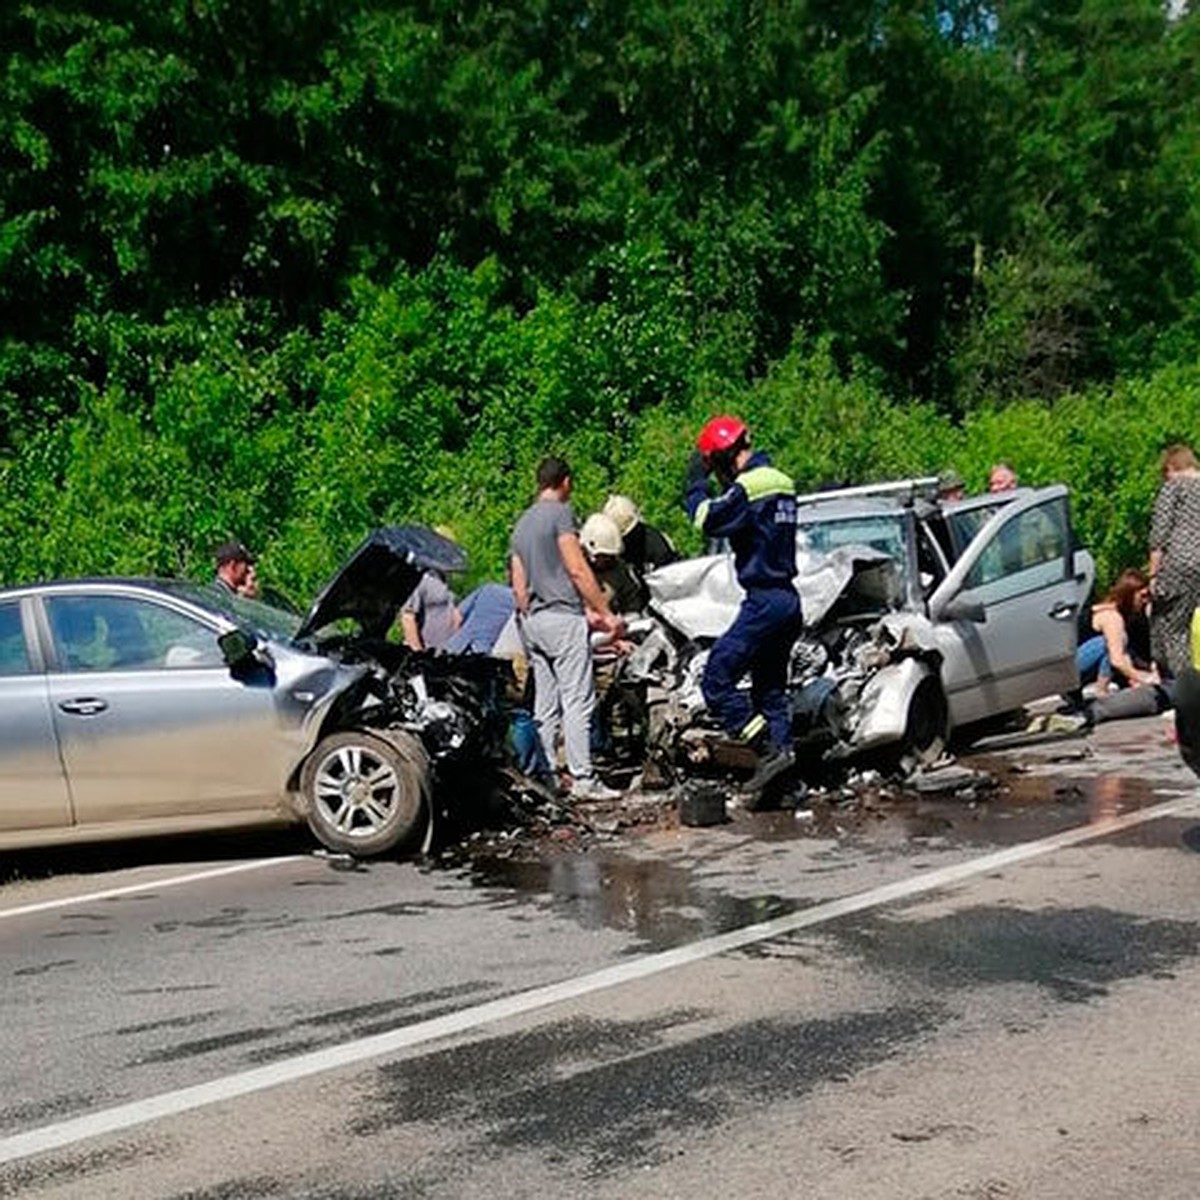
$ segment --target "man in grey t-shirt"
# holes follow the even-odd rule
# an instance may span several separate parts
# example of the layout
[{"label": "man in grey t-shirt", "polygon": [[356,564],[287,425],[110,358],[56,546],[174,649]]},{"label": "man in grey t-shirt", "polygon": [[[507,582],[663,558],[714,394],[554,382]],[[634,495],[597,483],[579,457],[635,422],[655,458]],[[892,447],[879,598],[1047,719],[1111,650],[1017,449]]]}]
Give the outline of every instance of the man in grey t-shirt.
[{"label": "man in grey t-shirt", "polygon": [[434,571],[427,570],[402,607],[400,615],[405,644],[412,650],[436,649],[447,643],[460,626],[460,619],[453,595],[444,578]]},{"label": "man in grey t-shirt", "polygon": [[534,680],[534,717],[549,763],[556,762],[556,739],[561,723],[568,769],[572,778],[571,795],[581,799],[611,799],[621,794],[604,786],[593,774],[589,737],[595,694],[588,624],[617,636],[623,631],[620,619],[614,616],[583,554],[569,500],[572,482],[567,463],[551,456],[541,462],[537,475],[538,497],[517,523],[510,539],[510,560],[513,587]]}]

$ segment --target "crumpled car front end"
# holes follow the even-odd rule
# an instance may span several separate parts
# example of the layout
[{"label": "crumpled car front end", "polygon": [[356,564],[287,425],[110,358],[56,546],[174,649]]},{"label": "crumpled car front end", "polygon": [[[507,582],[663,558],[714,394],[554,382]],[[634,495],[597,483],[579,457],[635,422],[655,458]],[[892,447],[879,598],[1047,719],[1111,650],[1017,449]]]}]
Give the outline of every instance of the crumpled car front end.
[{"label": "crumpled car front end", "polygon": [[503,759],[511,669],[507,663],[479,655],[446,655],[436,651],[414,651],[387,639],[402,606],[426,571],[455,572],[465,568],[465,555],[455,543],[420,526],[391,526],[372,531],[316,599],[293,639],[293,647],[330,664],[327,689],[313,704],[305,724],[305,748],[291,779],[297,805],[320,841],[332,849],[365,855],[382,853],[413,842],[423,833],[426,848],[432,843],[436,824],[479,792],[462,784]]},{"label": "crumpled car front end", "polygon": [[[940,754],[944,732],[944,704],[939,717],[937,674],[939,655],[925,619],[902,608],[900,575],[890,557],[866,546],[848,546],[824,554],[800,549],[796,585],[802,600],[805,626],[791,653],[788,675],[794,742],[803,763],[814,766],[888,748],[921,759]],[[648,575],[652,614],[631,628],[639,644],[622,669],[625,682],[643,687],[651,753],[666,775],[717,772],[753,766],[755,755],[717,730],[706,712],[700,683],[711,644],[732,622],[743,595],[727,556],[713,556],[670,565]],[[921,717],[914,725],[914,703]]]}]

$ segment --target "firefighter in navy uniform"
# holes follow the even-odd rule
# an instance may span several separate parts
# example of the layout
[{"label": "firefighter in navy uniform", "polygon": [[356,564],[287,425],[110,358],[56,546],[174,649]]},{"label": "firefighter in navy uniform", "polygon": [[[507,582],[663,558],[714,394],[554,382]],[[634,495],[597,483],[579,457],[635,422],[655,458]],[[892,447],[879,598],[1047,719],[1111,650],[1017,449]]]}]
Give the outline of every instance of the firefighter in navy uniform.
[{"label": "firefighter in navy uniform", "polygon": [[[759,765],[746,789],[755,793],[795,762],[791,744],[791,717],[786,688],[789,655],[801,628],[800,600],[795,588],[797,515],[795,486],[791,478],[773,467],[765,454],[751,449],[748,427],[735,417],[717,416],[702,428],[688,473],[687,510],[694,525],[710,538],[727,538],[733,552],[737,577],[746,594],[734,623],[713,646],[701,684],[706,704],[728,733],[759,748]],[[723,491],[714,498],[709,498],[708,477],[714,475]],[[738,683],[749,672],[751,695],[738,690]]]}]

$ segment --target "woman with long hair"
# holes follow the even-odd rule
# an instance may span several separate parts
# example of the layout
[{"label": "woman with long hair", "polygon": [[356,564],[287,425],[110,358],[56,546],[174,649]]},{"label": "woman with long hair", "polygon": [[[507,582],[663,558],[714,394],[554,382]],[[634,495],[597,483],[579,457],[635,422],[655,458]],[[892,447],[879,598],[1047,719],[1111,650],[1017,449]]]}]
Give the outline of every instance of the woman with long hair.
[{"label": "woman with long hair", "polygon": [[1191,448],[1181,443],[1167,447],[1162,460],[1163,483],[1156,498],[1150,538],[1150,577],[1153,599],[1151,607],[1152,650],[1155,661],[1164,674],[1174,676],[1190,664],[1189,636],[1192,613],[1200,602],[1200,464]]},{"label": "woman with long hair", "polygon": [[1143,572],[1135,568],[1128,568],[1122,572],[1102,600],[1093,605],[1091,616],[1092,635],[1079,645],[1077,655],[1081,683],[1096,682],[1098,695],[1106,694],[1114,682],[1133,687],[1160,682],[1155,669],[1139,667],[1130,654],[1130,627],[1133,621],[1144,614],[1150,601],[1150,581]]}]

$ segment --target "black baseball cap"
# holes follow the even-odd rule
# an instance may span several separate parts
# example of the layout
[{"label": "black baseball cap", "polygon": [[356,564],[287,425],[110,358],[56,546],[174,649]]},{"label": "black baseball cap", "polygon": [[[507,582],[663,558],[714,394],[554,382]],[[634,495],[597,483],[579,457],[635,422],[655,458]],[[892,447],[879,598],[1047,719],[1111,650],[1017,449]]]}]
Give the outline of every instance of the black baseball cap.
[{"label": "black baseball cap", "polygon": [[241,541],[231,540],[219,544],[215,551],[215,560],[218,567],[227,563],[242,561],[252,565],[255,561],[255,557]]}]

